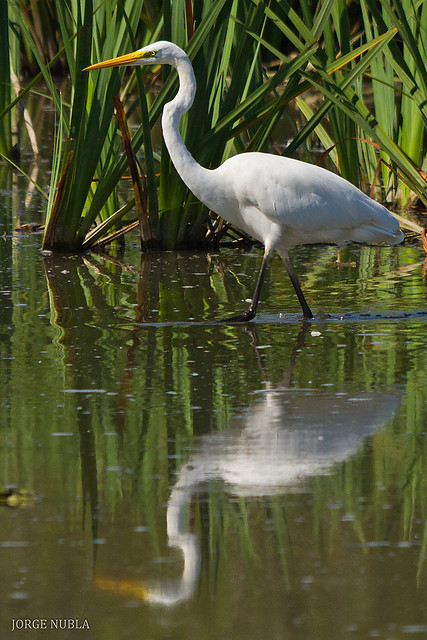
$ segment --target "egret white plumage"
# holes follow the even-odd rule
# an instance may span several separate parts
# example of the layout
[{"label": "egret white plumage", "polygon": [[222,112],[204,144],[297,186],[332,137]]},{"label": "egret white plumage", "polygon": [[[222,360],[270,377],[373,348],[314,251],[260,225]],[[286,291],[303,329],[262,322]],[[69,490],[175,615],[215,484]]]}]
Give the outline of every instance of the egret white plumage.
[{"label": "egret white plumage", "polygon": [[169,64],[177,70],[179,78],[179,89],[174,99],[164,106],[162,121],[163,138],[175,168],[186,185],[200,201],[231,224],[264,244],[264,255],[253,297],[248,309],[228,321],[249,321],[255,317],[265,271],[275,250],[283,261],[301,305],[305,319],[314,318],[288,257],[288,249],[294,245],[322,243],[342,245],[352,242],[397,244],[403,240],[403,235],[395,218],[379,203],[374,201],[345,179],[323,168],[283,156],[254,152],[240,154],[230,158],[214,170],[200,166],[185,147],[179,131],[180,118],[192,105],[196,89],[196,81],[191,63],[187,55],[181,48],[167,41],[159,41],[132,53],[89,66],[87,70],[101,69],[106,67]]}]

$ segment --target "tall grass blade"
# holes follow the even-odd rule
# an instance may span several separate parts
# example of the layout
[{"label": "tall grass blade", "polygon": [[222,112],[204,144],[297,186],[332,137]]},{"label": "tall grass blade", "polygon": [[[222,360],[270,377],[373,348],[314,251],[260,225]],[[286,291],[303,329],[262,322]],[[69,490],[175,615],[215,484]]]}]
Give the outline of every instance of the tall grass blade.
[{"label": "tall grass blade", "polygon": [[[8,4],[7,0],[0,0],[0,112],[3,112],[5,108],[11,101],[10,59],[9,32]],[[0,115],[0,153],[8,155],[11,149],[12,144],[11,131],[11,121],[10,114],[6,113],[4,116]]]},{"label": "tall grass blade", "polygon": [[52,160],[51,180],[46,213],[46,223],[45,230],[49,225],[49,221],[51,217],[56,193],[60,177],[61,161],[62,154],[63,134],[62,102],[61,104],[61,112],[59,115],[57,129],[54,136],[54,144]]},{"label": "tall grass blade", "polygon": [[[136,159],[133,150],[130,138],[129,130],[123,106],[118,95],[113,99],[116,111],[115,115],[121,133],[127,158],[131,176],[135,202],[135,206],[140,228],[141,239],[144,247],[151,248],[153,241],[149,219],[147,212],[147,201],[144,175],[140,178]],[[140,183],[143,179],[144,186]]]}]

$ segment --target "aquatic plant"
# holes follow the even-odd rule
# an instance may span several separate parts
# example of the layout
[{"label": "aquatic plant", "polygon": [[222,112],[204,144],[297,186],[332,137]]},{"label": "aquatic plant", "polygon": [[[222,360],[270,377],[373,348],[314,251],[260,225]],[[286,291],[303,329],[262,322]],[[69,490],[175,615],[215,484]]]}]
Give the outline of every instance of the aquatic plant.
[{"label": "aquatic plant", "polygon": [[[392,27],[397,30],[398,37],[392,40],[381,56],[371,62],[371,84],[376,117],[381,126],[395,145],[398,157],[396,161],[386,145],[381,146],[382,170],[382,181],[385,197],[390,200],[398,200],[403,207],[411,197],[410,192],[411,182],[404,179],[406,171],[400,158],[409,160],[416,167],[426,172],[427,168],[426,152],[427,144],[427,52],[426,48],[427,8],[426,3],[414,3],[410,0],[382,0],[381,6],[371,0],[361,2],[364,28],[368,37],[372,37]],[[414,191],[426,201],[426,177],[419,172],[414,177],[418,189],[414,185]]]},{"label": "aquatic plant", "polygon": [[[120,55],[163,36],[186,49],[195,68],[199,88],[193,109],[181,121],[184,142],[201,164],[213,168],[235,151],[279,149],[281,153],[317,160],[312,150],[324,151],[319,160],[351,181],[378,194],[381,199],[404,205],[415,196],[426,202],[425,160],[426,138],[426,53],[421,34],[426,30],[426,4],[383,0],[380,7],[369,0],[359,4],[326,0],[313,5],[305,0],[296,3],[252,0],[166,1],[162,3],[124,0],[95,6],[91,0],[58,2],[51,5],[57,25],[56,42],[40,43],[40,27],[48,18],[33,5],[24,12],[16,0],[2,1],[0,9],[14,10],[13,33],[20,35],[31,66],[37,64],[53,99],[66,137],[56,192],[46,224],[45,250],[82,250],[117,237],[121,227],[132,228],[136,216],[129,214],[135,202],[117,188],[128,166],[113,117],[113,96],[120,92],[128,116],[137,106],[131,91],[137,86],[142,124],[134,130],[131,143],[133,157],[142,151],[147,207],[145,215],[150,221],[150,235],[142,239],[144,247],[156,246],[169,249],[218,243],[231,230],[196,201],[179,179],[164,148],[160,155],[152,148],[151,132],[165,104],[177,89],[176,75],[165,72],[157,97],[148,105],[145,85],[159,82],[158,74],[135,69],[124,86],[124,68],[88,75],[81,70],[92,62]],[[71,74],[72,86],[71,109],[63,106],[49,71],[61,59]],[[0,140],[7,140],[7,118],[19,99],[8,103],[7,88],[0,97]],[[276,143],[276,127],[284,116],[295,133],[285,144]],[[306,96],[313,87],[322,98],[313,108]],[[373,90],[373,106],[367,106],[366,87]],[[290,105],[296,103],[300,116],[288,116]],[[54,54],[54,58],[46,64],[43,57]],[[7,65],[0,71],[7,76]]]},{"label": "aquatic plant", "polygon": [[[307,119],[307,123],[295,136],[288,148],[288,152],[295,152],[309,131],[315,131],[324,148],[331,152],[331,158],[342,175],[354,183],[375,183],[378,172],[378,151],[383,159],[382,172],[383,198],[393,202],[399,197],[402,206],[408,201],[410,189],[427,204],[427,180],[421,169],[425,169],[426,132],[427,56],[423,38],[416,35],[425,32],[427,13],[424,4],[407,2],[403,9],[402,3],[385,0],[381,1],[381,11],[375,2],[361,2],[363,21],[350,19],[354,8],[343,1],[322,3],[317,14],[309,12],[308,3],[301,2],[303,18],[286,2],[271,1],[265,12],[274,23],[299,49],[315,36],[324,43],[310,59],[316,73],[304,73],[304,78],[325,98],[316,114],[302,98],[298,98],[298,105]],[[353,53],[354,61],[349,65],[327,68],[335,58],[338,64],[342,57]],[[363,58],[356,55],[364,43],[376,43]],[[368,105],[370,84],[374,93],[374,112]],[[403,53],[396,42],[396,35],[403,40]],[[393,183],[395,187],[390,191],[387,186]],[[399,83],[396,91],[394,84],[396,79]]]},{"label": "aquatic plant", "polygon": [[[8,8],[7,0],[0,0],[0,95],[0,114],[11,101],[10,76],[9,34]],[[0,152],[4,154],[9,154],[11,150],[11,133],[10,114],[5,114],[0,120]]]}]

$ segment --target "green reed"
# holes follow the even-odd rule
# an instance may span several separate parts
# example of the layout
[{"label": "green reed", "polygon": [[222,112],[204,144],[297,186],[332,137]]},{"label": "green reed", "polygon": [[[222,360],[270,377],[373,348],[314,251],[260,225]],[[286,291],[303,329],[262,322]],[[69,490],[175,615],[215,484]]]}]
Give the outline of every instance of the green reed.
[{"label": "green reed", "polygon": [[[304,0],[298,3],[272,0],[266,4],[253,0],[211,0],[207,2],[183,0],[145,3],[141,0],[95,5],[91,0],[50,3],[47,13],[35,4],[25,13],[16,0],[0,4],[4,16],[9,8],[9,30],[2,19],[2,47],[6,47],[6,35],[19,35],[31,66],[38,65],[61,119],[64,137],[59,188],[47,221],[43,248],[50,250],[80,250],[92,247],[103,236],[128,223],[133,202],[116,189],[127,168],[113,116],[113,95],[120,93],[130,114],[134,108],[133,87],[137,84],[142,122],[133,135],[133,151],[143,151],[149,217],[153,222],[154,246],[170,249],[218,243],[224,232],[178,177],[163,146],[160,158],[151,144],[151,130],[177,87],[176,73],[164,68],[161,89],[154,100],[147,99],[145,85],[153,79],[153,69],[134,70],[124,86],[125,68],[86,73],[81,70],[90,63],[119,55],[160,38],[170,39],[186,49],[194,66],[198,87],[194,107],[181,119],[183,141],[202,165],[215,168],[232,153],[248,150],[271,151],[278,124],[295,102],[304,123],[296,128],[283,153],[313,158],[312,149],[320,144],[328,156],[320,160],[363,188],[377,183],[380,198],[405,205],[414,195],[426,201],[425,171],[427,70],[424,40],[427,16],[425,3],[382,1],[381,5],[365,0],[359,4],[321,0],[314,5]],[[0,69],[4,82],[0,82],[0,145],[10,148],[10,113],[19,100],[11,100],[7,54]],[[64,108],[51,77],[49,56],[68,69],[72,83],[71,110]],[[318,109],[313,109],[305,96],[313,87],[323,99]],[[281,63],[272,73],[265,73],[266,54]],[[41,36],[54,16],[55,42],[51,30],[45,42]],[[367,104],[366,89],[373,89],[373,105]]]},{"label": "green reed", "polygon": [[[416,39],[416,34],[425,32],[425,7],[420,3],[407,7],[408,22],[402,20],[402,10],[389,4],[388,0],[384,0],[383,12],[388,14],[388,21],[383,21],[375,3],[364,3],[363,20],[353,26],[349,16],[352,5],[344,2],[320,2],[312,15],[303,1],[304,19],[286,2],[278,3],[272,0],[265,11],[268,17],[298,49],[315,38],[325,43],[310,58],[316,73],[304,74],[305,79],[323,96],[324,102],[315,114],[300,96],[298,103],[308,123],[298,132],[288,148],[288,152],[295,152],[303,140],[314,130],[324,147],[331,150],[331,157],[342,175],[357,184],[373,183],[377,162],[372,148],[366,138],[374,143],[388,163],[383,172],[383,183],[393,182],[393,176],[397,173],[400,185],[404,185],[407,198],[410,189],[420,198],[427,202],[426,181],[420,171],[425,163],[426,135],[426,99],[425,71],[427,58],[423,38]],[[402,102],[400,92],[394,90],[393,95],[380,94],[378,87],[386,86],[375,74],[386,59],[388,72],[403,83],[405,98]],[[366,77],[371,80],[376,93],[375,112],[366,104]],[[408,110],[409,106],[409,101],[416,125],[415,132],[409,117],[402,122],[398,109]],[[405,40],[403,57],[395,40],[397,35]],[[390,116],[399,121],[401,129],[394,131],[389,120]],[[413,150],[410,154],[403,141],[410,137]],[[389,194],[389,198],[395,200],[398,194],[396,189]],[[346,60],[350,63],[345,65],[339,63]]]},{"label": "green reed", "polygon": [[[9,51],[9,37],[8,14],[8,9],[7,0],[0,0],[0,61],[0,112],[10,103],[11,99]],[[6,116],[0,119],[0,152],[4,154],[9,154],[11,149],[11,130],[10,113]]]},{"label": "green reed", "polygon": [[[427,120],[427,52],[426,48],[427,10],[425,3],[415,3],[410,0],[402,2],[383,0],[380,7],[376,3],[369,1],[361,3],[365,31],[369,36],[384,32],[390,27],[396,28],[401,45],[395,39],[390,43],[383,56],[374,60],[371,66],[374,107],[377,118],[390,138],[396,145],[402,157],[406,157],[419,169],[426,170]],[[385,192],[390,192],[390,199],[399,201],[401,205],[407,203],[410,196],[409,184],[404,180],[405,170],[385,149],[380,152],[385,163],[383,167],[383,181]],[[426,200],[426,180],[418,179],[421,195]],[[390,164],[397,172],[392,172],[389,168]]]}]

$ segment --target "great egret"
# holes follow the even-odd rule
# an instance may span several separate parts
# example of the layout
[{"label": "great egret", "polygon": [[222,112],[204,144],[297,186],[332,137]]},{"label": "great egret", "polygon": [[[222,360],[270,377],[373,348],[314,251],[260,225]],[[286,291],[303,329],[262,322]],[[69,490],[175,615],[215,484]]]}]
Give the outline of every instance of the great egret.
[{"label": "great egret", "polygon": [[288,249],[296,244],[331,243],[340,246],[350,242],[397,244],[403,240],[403,235],[396,220],[387,210],[344,179],[323,168],[290,158],[257,152],[245,153],[231,157],[213,171],[198,164],[184,145],[179,130],[179,119],[192,105],[196,89],[196,81],[191,63],[186,53],[176,45],[166,41],[158,41],[132,53],[89,66],[87,70],[101,69],[106,67],[169,64],[177,70],[179,78],[179,89],[174,99],[164,106],[162,121],[163,137],[174,166],[184,182],[197,198],[213,211],[235,226],[264,244],[264,256],[252,300],[248,309],[228,321],[249,321],[255,317],[265,271],[275,250],[282,258],[302,308],[305,320],[313,317],[288,257]]}]

